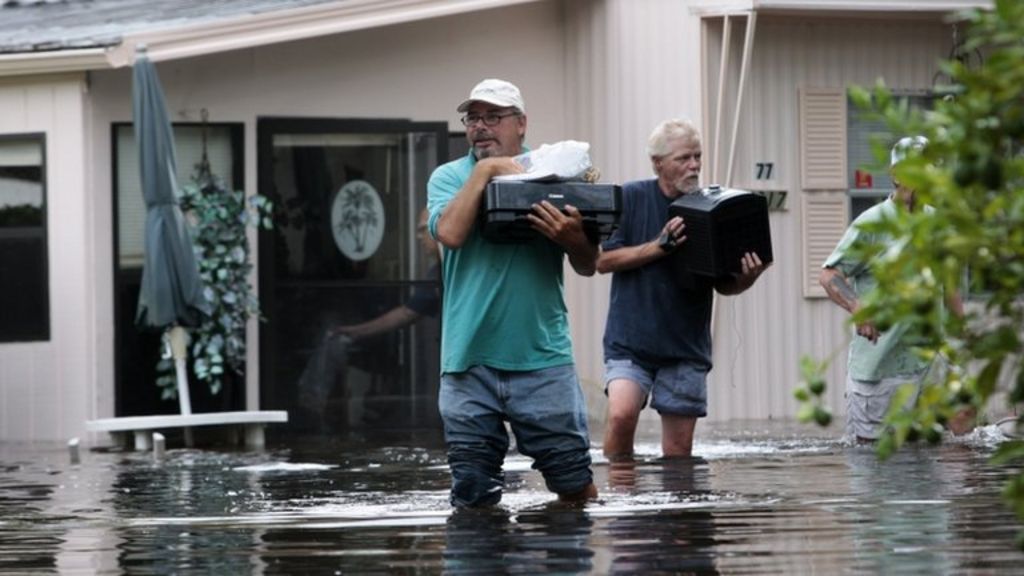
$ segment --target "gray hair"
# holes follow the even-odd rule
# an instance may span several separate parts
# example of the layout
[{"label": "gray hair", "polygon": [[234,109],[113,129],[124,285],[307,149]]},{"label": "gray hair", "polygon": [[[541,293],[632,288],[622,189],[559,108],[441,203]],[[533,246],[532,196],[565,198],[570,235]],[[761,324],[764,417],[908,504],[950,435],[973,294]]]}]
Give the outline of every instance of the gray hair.
[{"label": "gray hair", "polygon": [[677,140],[684,140],[695,143],[700,144],[700,135],[695,125],[687,119],[670,119],[662,122],[654,129],[649,137],[646,150],[649,157],[658,158],[670,154],[672,150],[670,142]]}]

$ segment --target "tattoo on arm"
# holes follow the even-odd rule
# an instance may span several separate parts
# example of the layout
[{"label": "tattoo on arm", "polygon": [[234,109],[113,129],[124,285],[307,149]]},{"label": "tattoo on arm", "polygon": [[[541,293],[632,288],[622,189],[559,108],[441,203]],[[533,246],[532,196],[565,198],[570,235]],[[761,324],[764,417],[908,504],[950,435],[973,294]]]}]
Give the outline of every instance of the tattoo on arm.
[{"label": "tattoo on arm", "polygon": [[857,298],[856,294],[845,278],[836,273],[829,281],[830,291],[840,304],[849,311],[852,312],[855,307],[857,302]]}]

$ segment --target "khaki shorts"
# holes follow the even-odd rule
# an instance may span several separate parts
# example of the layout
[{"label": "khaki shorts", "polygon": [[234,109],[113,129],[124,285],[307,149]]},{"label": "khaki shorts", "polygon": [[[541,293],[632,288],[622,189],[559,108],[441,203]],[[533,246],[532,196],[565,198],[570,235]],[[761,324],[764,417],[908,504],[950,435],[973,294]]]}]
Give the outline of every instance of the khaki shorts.
[{"label": "khaki shorts", "polygon": [[877,439],[883,430],[882,423],[889,409],[892,398],[898,389],[909,382],[916,386],[916,390],[902,407],[909,410],[916,402],[921,389],[921,384],[928,370],[926,370],[918,373],[884,378],[878,381],[868,381],[852,379],[848,374],[846,388],[846,403],[847,407],[846,430],[849,435],[867,439]]}]

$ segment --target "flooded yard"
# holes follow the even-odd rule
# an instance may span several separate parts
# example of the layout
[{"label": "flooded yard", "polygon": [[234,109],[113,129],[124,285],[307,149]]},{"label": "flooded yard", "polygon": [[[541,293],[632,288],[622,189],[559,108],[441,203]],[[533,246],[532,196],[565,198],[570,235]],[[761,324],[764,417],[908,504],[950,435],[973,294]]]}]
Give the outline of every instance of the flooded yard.
[{"label": "flooded yard", "polygon": [[175,449],[160,463],[147,453],[84,450],[79,465],[71,465],[62,444],[0,444],[0,574],[430,574],[434,573],[737,574],[984,574],[1019,573],[1024,556],[1014,545],[1020,526],[999,496],[1004,481],[1018,470],[990,465],[987,460],[1002,437],[992,426],[937,446],[912,447],[881,463],[870,448],[847,445],[829,433],[782,423],[750,423],[700,424],[695,459],[663,461],[655,437],[641,442],[635,463],[608,463],[594,444],[595,476],[602,497],[580,509],[555,505],[528,459],[513,453],[506,461],[506,491],[501,505],[493,510],[453,512],[447,502],[449,482],[442,440],[437,433],[399,433],[272,445],[266,452]]}]

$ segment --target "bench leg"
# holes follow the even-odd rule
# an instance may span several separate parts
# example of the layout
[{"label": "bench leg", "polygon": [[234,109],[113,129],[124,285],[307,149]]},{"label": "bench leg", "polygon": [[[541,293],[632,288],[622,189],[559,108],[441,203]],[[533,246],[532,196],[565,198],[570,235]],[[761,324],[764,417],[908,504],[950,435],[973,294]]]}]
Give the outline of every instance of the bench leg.
[{"label": "bench leg", "polygon": [[245,444],[247,448],[254,449],[262,449],[265,447],[264,424],[247,424],[245,427]]},{"label": "bench leg", "polygon": [[240,431],[238,426],[228,426],[226,430],[226,439],[229,445],[238,447],[241,443],[241,436]]},{"label": "bench leg", "polygon": [[128,450],[132,449],[132,436],[123,432],[108,432],[114,445],[122,449]]},{"label": "bench leg", "polygon": [[147,430],[137,430],[133,432],[134,440],[134,450],[141,451],[148,451],[152,449],[151,436],[151,432]]}]

